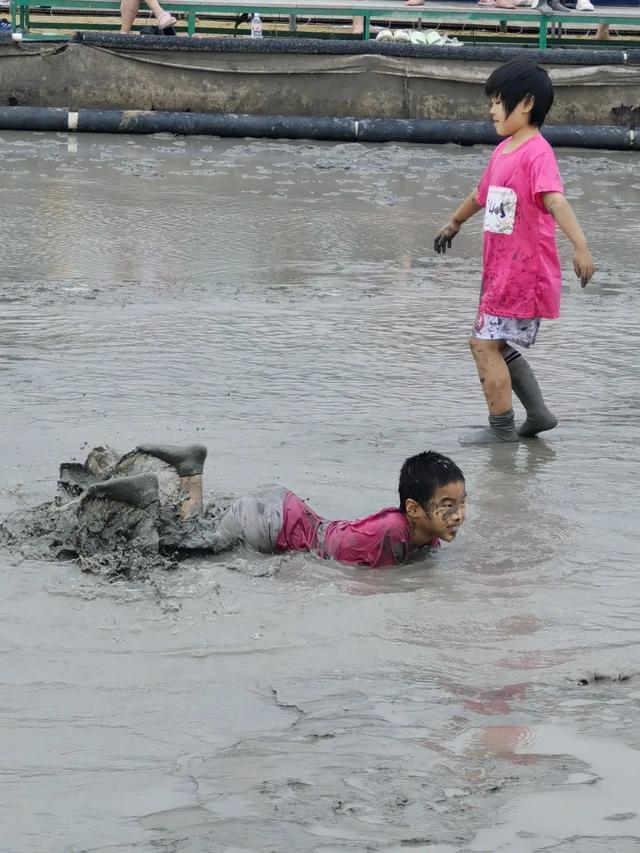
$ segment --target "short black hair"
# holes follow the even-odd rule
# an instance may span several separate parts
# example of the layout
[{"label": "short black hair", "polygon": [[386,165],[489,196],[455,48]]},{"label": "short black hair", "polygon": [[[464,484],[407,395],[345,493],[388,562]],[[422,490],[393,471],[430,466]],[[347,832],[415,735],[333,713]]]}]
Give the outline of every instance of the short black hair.
[{"label": "short black hair", "polygon": [[524,59],[510,61],[496,68],[489,77],[485,86],[486,96],[500,98],[505,107],[508,116],[522,100],[528,97],[533,97],[533,107],[530,114],[530,124],[541,127],[554,101],[554,90],[552,82],[546,70],[530,60]]},{"label": "short black hair", "polygon": [[459,467],[449,458],[434,451],[426,451],[408,458],[403,464],[400,472],[399,489],[400,509],[405,513],[407,499],[412,499],[425,509],[433,498],[437,490],[442,487],[454,482],[464,482],[465,478]]}]

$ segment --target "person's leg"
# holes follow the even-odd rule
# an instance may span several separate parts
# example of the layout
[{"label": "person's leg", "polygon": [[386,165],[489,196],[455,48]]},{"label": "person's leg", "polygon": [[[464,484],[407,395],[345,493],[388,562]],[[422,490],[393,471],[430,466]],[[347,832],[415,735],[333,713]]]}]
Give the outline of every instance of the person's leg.
[{"label": "person's leg", "polygon": [[187,496],[180,504],[180,516],[185,519],[202,510],[203,496],[203,470],[207,454],[206,446],[197,444],[184,446],[144,444],[137,447],[137,451],[157,458],[174,467],[180,480],[180,490]]},{"label": "person's leg", "polygon": [[128,504],[143,509],[159,500],[158,487],[158,480],[155,474],[148,473],[127,477],[123,477],[107,480],[90,485],[83,496],[83,500],[104,499]]},{"label": "person's leg", "polygon": [[159,545],[158,516],[160,506],[157,476],[151,472],[128,477],[123,477],[102,481],[91,485],[77,502],[77,522],[62,543],[65,549],[86,557],[102,553],[113,553],[132,547],[140,553],[157,554]]},{"label": "person's leg", "polygon": [[120,8],[121,20],[121,27],[120,32],[127,34],[130,32],[139,10],[139,4],[140,0],[121,0]]},{"label": "person's leg", "polygon": [[502,340],[481,340],[471,336],[469,343],[488,408],[491,415],[502,414],[512,408],[512,390],[509,372],[501,352],[503,345]]},{"label": "person's leg", "polygon": [[535,376],[529,364],[519,351],[507,344],[503,344],[502,355],[509,371],[513,391],[521,402],[525,409],[527,417],[517,430],[518,434],[522,437],[532,437],[541,432],[553,429],[558,423],[557,419],[547,407]]},{"label": "person's leg", "polygon": [[516,431],[512,403],[512,391],[510,375],[501,351],[503,344],[502,340],[488,340],[471,337],[469,342],[489,412],[490,430],[482,436],[478,436],[479,442],[494,440],[509,442],[518,442],[518,436]]},{"label": "person's leg", "polygon": [[211,526],[202,523],[197,530],[190,531],[184,542],[188,550],[205,550],[215,553],[220,553],[245,545],[261,553],[274,553],[283,522],[283,511],[287,490],[278,484],[261,487],[235,501],[218,521]]},{"label": "person's leg", "polygon": [[357,35],[363,35],[364,31],[364,16],[357,16],[352,19],[352,34]]},{"label": "person's leg", "polygon": [[610,35],[610,24],[604,23],[598,26],[595,36],[595,40],[605,40],[609,39]]}]

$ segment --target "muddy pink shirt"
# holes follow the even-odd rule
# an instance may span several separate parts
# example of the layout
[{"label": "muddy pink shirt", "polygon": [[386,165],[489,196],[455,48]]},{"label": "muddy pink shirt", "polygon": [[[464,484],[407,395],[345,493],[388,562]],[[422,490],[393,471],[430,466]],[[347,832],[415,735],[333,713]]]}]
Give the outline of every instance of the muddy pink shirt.
[{"label": "muddy pink shirt", "polygon": [[[283,508],[283,523],[276,545],[278,551],[311,551],[323,558],[332,558],[347,564],[367,566],[374,568],[395,565],[407,559],[411,552],[409,543],[410,527],[404,513],[395,508],[387,508],[365,518],[354,521],[326,521],[320,517],[294,493],[288,491]],[[439,539],[431,541],[431,547],[439,547]]]},{"label": "muddy pink shirt", "polygon": [[553,149],[541,134],[529,139],[512,152],[502,153],[509,139],[499,144],[493,153],[478,187],[476,199],[485,209],[482,289],[479,310],[484,313],[505,317],[528,318],[538,317],[551,319],[559,317],[561,286],[561,272],[555,238],[555,219],[543,208],[542,193],[564,191]]}]

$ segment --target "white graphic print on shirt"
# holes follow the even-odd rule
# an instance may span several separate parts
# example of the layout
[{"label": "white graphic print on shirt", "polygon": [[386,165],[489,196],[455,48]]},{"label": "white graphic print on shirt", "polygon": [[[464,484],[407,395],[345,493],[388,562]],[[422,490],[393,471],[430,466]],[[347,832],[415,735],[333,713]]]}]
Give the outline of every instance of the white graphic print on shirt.
[{"label": "white graphic print on shirt", "polygon": [[512,234],[513,232],[517,200],[516,192],[512,188],[505,187],[489,186],[485,207],[484,230],[499,234]]}]

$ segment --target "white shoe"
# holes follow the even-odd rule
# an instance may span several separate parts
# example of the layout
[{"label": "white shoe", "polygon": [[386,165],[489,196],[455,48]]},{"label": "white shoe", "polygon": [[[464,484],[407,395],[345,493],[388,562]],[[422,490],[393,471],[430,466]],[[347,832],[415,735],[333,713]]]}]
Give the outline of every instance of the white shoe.
[{"label": "white shoe", "polygon": [[576,7],[576,12],[588,12],[595,11],[594,5],[588,0],[577,0]]},{"label": "white shoe", "polygon": [[394,39],[393,33],[388,29],[382,29],[376,36],[376,41],[393,41]]},{"label": "white shoe", "polygon": [[396,30],[393,35],[394,35],[394,41],[399,42],[411,43],[411,38],[409,32],[405,30]]}]

